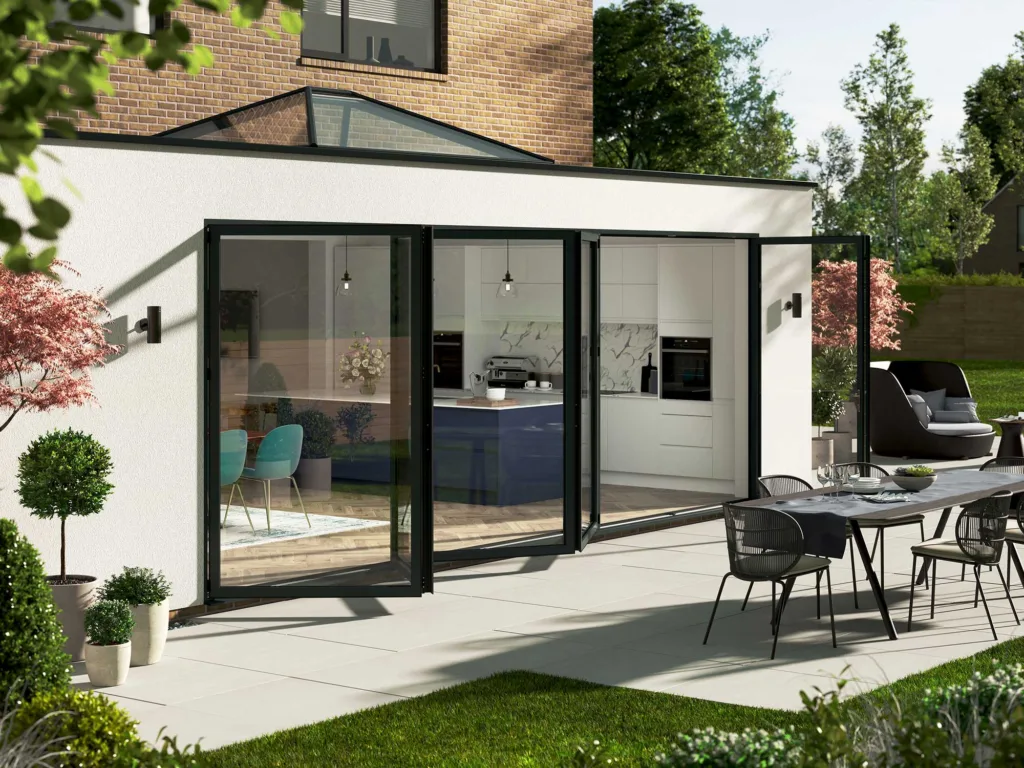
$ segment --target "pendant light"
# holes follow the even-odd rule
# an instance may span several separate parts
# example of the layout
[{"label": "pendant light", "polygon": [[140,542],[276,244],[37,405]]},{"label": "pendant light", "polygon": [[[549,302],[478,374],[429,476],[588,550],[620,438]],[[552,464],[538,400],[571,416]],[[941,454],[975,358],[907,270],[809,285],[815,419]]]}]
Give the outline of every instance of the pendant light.
[{"label": "pendant light", "polygon": [[349,273],[348,262],[348,251],[347,236],[345,236],[345,270],[343,276],[338,284],[336,288],[336,294],[344,298],[353,296],[353,281]]},{"label": "pendant light", "polygon": [[497,294],[497,298],[513,299],[517,298],[518,293],[516,285],[510,273],[510,265],[509,242],[510,241],[506,240],[506,274],[498,288]]}]

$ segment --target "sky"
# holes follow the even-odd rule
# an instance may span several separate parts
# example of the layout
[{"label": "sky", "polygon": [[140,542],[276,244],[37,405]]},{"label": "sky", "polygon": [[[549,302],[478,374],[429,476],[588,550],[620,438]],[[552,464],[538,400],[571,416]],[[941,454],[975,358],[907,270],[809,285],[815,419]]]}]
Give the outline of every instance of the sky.
[{"label": "sky", "polygon": [[[906,41],[917,94],[932,101],[932,118],[927,125],[928,171],[939,168],[938,156],[943,142],[954,140],[964,120],[963,94],[985,67],[1004,61],[1014,48],[1014,34],[1024,29],[1024,3],[1019,0],[859,0],[850,3],[837,0],[693,0],[702,10],[706,23],[714,29],[725,25],[738,35],[746,36],[770,32],[771,38],[763,49],[764,68],[772,73],[782,90],[781,106],[795,117],[798,148],[803,151],[808,140],[816,140],[829,123],[839,123],[855,136],[860,135],[856,122],[844,106],[840,83],[858,63],[867,63],[876,35],[894,21],[899,25]],[[611,4],[606,0],[595,0],[595,7]]]}]

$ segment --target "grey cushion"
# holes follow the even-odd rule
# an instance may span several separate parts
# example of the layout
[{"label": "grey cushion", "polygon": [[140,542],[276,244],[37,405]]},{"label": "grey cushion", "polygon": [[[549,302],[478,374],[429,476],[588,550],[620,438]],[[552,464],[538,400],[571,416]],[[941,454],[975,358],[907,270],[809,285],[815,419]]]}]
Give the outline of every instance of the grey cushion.
[{"label": "grey cushion", "polygon": [[970,421],[977,422],[981,422],[977,414],[977,403],[971,398],[947,397],[946,400],[945,410],[950,411],[967,412],[971,416]]},{"label": "grey cushion", "polygon": [[986,424],[974,423],[949,423],[931,422],[928,426],[928,431],[934,434],[938,434],[952,436],[966,436],[987,435],[993,433],[993,428]]},{"label": "grey cushion", "polygon": [[968,411],[964,410],[943,410],[933,412],[933,421],[940,423],[978,423],[978,419]]},{"label": "grey cushion", "polygon": [[919,395],[909,395],[908,399],[918,419],[924,427],[928,427],[931,417],[931,412],[923,398]]},{"label": "grey cushion", "polygon": [[975,561],[962,550],[955,539],[931,539],[912,546],[911,550],[914,555],[933,557],[937,559],[950,560],[957,562],[971,563]]},{"label": "grey cushion", "polygon": [[921,396],[932,412],[942,410],[946,410],[945,404],[946,398],[946,388],[936,390],[927,392],[911,389],[910,394]]}]

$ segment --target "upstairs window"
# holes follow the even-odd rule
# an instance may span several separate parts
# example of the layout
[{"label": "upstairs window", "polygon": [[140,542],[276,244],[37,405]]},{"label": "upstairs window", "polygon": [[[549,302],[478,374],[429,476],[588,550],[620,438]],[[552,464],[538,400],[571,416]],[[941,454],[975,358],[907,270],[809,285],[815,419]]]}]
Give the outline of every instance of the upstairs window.
[{"label": "upstairs window", "polygon": [[55,2],[55,20],[71,22],[77,28],[82,30],[100,32],[120,32],[133,31],[145,34],[152,34],[156,29],[156,18],[149,15],[148,10],[148,0],[141,0],[139,5],[114,0],[123,10],[122,18],[117,18],[101,10],[96,11],[93,16],[87,20],[79,22],[71,19],[68,11],[69,3],[63,2]]},{"label": "upstairs window", "polygon": [[439,34],[438,19],[438,0],[305,0],[302,51],[305,56],[347,61],[377,66],[423,70],[436,70]]}]

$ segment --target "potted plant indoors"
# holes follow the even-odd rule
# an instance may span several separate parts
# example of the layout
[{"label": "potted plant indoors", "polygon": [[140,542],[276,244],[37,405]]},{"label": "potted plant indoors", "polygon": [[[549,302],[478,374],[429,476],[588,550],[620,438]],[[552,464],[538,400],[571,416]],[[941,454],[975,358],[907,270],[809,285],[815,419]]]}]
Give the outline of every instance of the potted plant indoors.
[{"label": "potted plant indoors", "polygon": [[391,458],[388,445],[376,446],[374,436],[367,432],[377,416],[369,403],[354,403],[337,410],[337,424],[347,443],[334,467],[334,476],[343,480],[372,483],[389,483]]},{"label": "potted plant indoors", "polygon": [[163,573],[140,567],[125,567],[121,573],[108,578],[98,592],[100,599],[122,601],[130,605],[133,616],[134,628],[131,637],[131,666],[143,666],[156,663],[161,659],[167,637],[169,622],[169,596],[172,588]]},{"label": "potted plant indoors", "polygon": [[124,683],[127,677],[131,658],[131,639],[134,623],[131,608],[128,603],[118,600],[99,600],[86,609],[84,617],[85,630],[88,640],[85,649],[86,670],[91,683],[98,687],[116,686]]},{"label": "potted plant indoors", "polygon": [[91,436],[72,430],[49,432],[32,442],[19,459],[18,477],[20,501],[34,516],[45,519],[60,518],[60,573],[48,577],[66,639],[65,650],[76,662],[84,657],[84,611],[92,601],[96,577],[78,574],[68,574],[66,564],[66,525],[69,517],[91,515],[100,512],[113,487],[107,480],[112,468],[109,451]]},{"label": "potted plant indoors", "polygon": [[331,472],[331,455],[334,444],[335,426],[331,418],[320,410],[310,409],[297,413],[293,421],[303,427],[303,438],[300,460],[295,475],[298,485],[307,496],[307,498],[325,500],[330,498],[332,477]]}]

